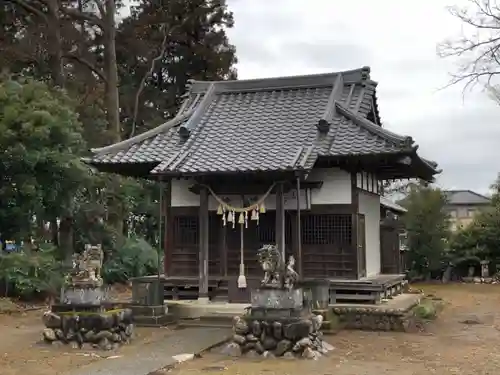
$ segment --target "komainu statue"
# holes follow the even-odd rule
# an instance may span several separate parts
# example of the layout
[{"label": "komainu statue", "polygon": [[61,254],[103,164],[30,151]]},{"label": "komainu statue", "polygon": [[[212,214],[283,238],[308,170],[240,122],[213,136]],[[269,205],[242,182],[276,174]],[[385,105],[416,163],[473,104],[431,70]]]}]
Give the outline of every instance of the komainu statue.
[{"label": "komainu statue", "polygon": [[73,254],[73,268],[67,279],[67,283],[71,285],[84,284],[91,283],[97,285],[102,285],[101,271],[103,260],[103,254],[101,245],[93,246],[87,244],[82,254]]},{"label": "komainu statue", "polygon": [[292,289],[298,278],[298,273],[294,270],[295,260],[294,256],[290,256],[287,265],[284,264],[282,255],[277,246],[269,244],[263,246],[258,252],[259,262],[264,272],[264,277],[261,283],[261,287],[280,288]]}]

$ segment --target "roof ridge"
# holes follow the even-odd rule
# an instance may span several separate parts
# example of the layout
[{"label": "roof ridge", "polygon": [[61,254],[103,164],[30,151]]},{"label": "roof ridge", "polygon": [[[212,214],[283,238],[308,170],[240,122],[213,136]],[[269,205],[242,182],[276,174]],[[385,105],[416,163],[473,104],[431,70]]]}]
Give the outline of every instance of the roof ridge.
[{"label": "roof ridge", "polygon": [[122,149],[143,141],[149,138],[157,135],[163,132],[179,125],[193,114],[196,108],[188,110],[183,114],[178,115],[164,123],[158,126],[143,133],[137,135],[133,137],[110,145],[98,148],[93,148],[90,150],[92,153],[99,154],[106,153],[114,151],[118,151]]},{"label": "roof ridge", "polygon": [[392,132],[377,125],[373,123],[369,120],[357,115],[357,114],[348,109],[340,103],[336,101],[336,107],[340,114],[341,114],[349,119],[359,126],[361,126],[367,130],[375,134],[383,137],[392,142],[400,144],[401,143],[407,143],[410,148],[413,143],[412,137],[407,136],[403,136]]},{"label": "roof ridge", "polygon": [[253,90],[258,91],[284,89],[302,88],[320,86],[329,86],[336,76],[341,75],[344,77],[344,83],[354,83],[367,81],[373,84],[377,82],[370,80],[370,68],[366,66],[358,69],[334,72],[303,75],[284,76],[261,78],[255,78],[244,80],[236,80],[204,81],[190,80],[188,84],[190,92],[193,93],[205,92],[211,84],[217,84],[218,89],[218,93],[235,92]]},{"label": "roof ridge", "polygon": [[179,127],[179,134],[182,140],[184,138],[184,143],[179,151],[166,161],[162,162],[151,171],[153,173],[158,173],[168,168],[175,169],[184,161],[188,153],[196,151],[191,149],[198,135],[190,135],[195,130],[201,131],[204,125],[201,119],[205,114],[208,109],[213,102],[218,91],[216,83],[212,83],[202,99],[193,109],[193,113],[187,122]]},{"label": "roof ridge", "polygon": [[328,133],[332,121],[335,114],[335,104],[338,95],[344,87],[343,74],[338,74],[335,78],[332,87],[328,100],[324,110],[323,114],[318,121],[317,126],[318,130],[324,133]]},{"label": "roof ridge", "polygon": [[449,190],[443,190],[443,192],[449,192],[454,193],[463,192],[467,192],[477,196],[483,198],[490,200],[492,199],[488,197],[482,194],[481,194],[469,189],[451,189]]},{"label": "roof ridge", "polygon": [[326,77],[335,76],[339,74],[346,75],[356,73],[361,73],[366,72],[368,75],[366,79],[369,80],[369,75],[371,68],[368,66],[363,66],[363,67],[355,69],[340,71],[324,73],[315,73],[311,74],[280,76],[261,78],[253,78],[241,80],[217,80],[213,81],[195,80],[190,80],[191,84],[210,82],[217,83],[228,83],[239,82],[237,83],[246,82],[252,82],[270,80],[287,80],[291,78],[306,77]]},{"label": "roof ridge", "polygon": [[202,100],[196,105],[192,107],[193,113],[189,120],[179,128],[179,134],[183,137],[187,138],[192,130],[196,126],[196,122],[200,120],[205,113],[210,104],[213,102],[214,97],[217,92],[216,83],[212,83],[209,87]]}]

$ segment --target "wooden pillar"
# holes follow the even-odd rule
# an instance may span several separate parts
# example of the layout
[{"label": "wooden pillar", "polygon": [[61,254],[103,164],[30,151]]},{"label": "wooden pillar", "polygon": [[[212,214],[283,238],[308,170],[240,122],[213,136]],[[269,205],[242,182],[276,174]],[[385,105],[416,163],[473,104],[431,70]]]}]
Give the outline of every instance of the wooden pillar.
[{"label": "wooden pillar", "polygon": [[199,299],[208,299],[208,262],[209,240],[209,226],[208,195],[208,191],[206,187],[202,186],[200,189],[199,223]]},{"label": "wooden pillar", "polygon": [[296,196],[297,194],[296,203],[297,204],[296,211],[297,209],[296,216],[296,231],[295,229],[296,237],[297,259],[297,270],[299,277],[303,277],[302,271],[303,272],[302,252],[301,233],[301,210],[300,181],[300,177],[297,177],[296,182]]},{"label": "wooden pillar", "polygon": [[363,257],[365,257],[363,245],[360,234],[365,234],[359,231],[364,230],[364,226],[360,229],[359,212],[359,193],[357,185],[357,174],[355,170],[351,174],[351,203],[352,221],[351,240],[354,263],[356,268],[355,271],[355,277],[358,279],[366,276],[366,263]]},{"label": "wooden pillar", "polygon": [[283,183],[279,183],[276,188],[276,245],[282,253],[282,258],[285,262],[285,219],[284,204]]},{"label": "wooden pillar", "polygon": [[227,276],[227,226],[223,226],[221,222],[220,237],[219,249],[220,263],[220,272],[222,276]]},{"label": "wooden pillar", "polygon": [[173,241],[173,219],[171,207],[172,195],[172,183],[171,179],[164,182],[164,191],[161,193],[164,194],[163,206],[164,224],[164,272],[165,276],[169,276],[171,273],[171,264]]}]

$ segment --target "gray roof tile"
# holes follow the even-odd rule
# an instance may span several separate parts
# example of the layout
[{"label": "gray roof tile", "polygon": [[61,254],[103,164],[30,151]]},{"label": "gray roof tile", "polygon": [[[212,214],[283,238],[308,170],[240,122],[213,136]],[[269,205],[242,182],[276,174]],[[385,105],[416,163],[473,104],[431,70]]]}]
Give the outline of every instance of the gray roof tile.
[{"label": "gray roof tile", "polygon": [[460,204],[466,205],[489,204],[491,203],[491,199],[485,196],[470,190],[448,190],[442,192],[447,196],[448,204],[455,205],[455,204],[462,205]]},{"label": "gray roof tile", "polygon": [[[192,81],[183,106],[176,118],[157,128],[121,143],[94,150],[92,164],[109,163],[157,163],[151,174],[168,173],[190,174],[247,171],[269,171],[311,169],[319,156],[340,156],[398,152],[412,148],[411,138],[397,135],[368,120],[368,115],[373,111],[378,122],[378,111],[375,94],[376,83],[369,79],[369,68],[363,68],[347,72],[256,80],[207,82]],[[318,121],[323,118],[331,124],[326,134],[317,130]],[[182,137],[179,130],[188,137]]]}]

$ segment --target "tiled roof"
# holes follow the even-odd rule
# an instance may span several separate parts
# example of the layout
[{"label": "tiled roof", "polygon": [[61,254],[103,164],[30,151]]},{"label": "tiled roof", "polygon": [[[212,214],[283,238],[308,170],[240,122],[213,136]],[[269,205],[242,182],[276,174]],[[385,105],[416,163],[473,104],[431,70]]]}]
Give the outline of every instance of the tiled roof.
[{"label": "tiled roof", "polygon": [[191,82],[184,104],[177,117],[155,129],[125,141],[99,149],[93,149],[94,155],[91,161],[93,165],[116,163],[157,163],[151,174],[175,173],[190,174],[248,171],[310,170],[319,157],[331,157],[355,155],[395,153],[412,150],[412,138],[393,134],[372,121],[379,121],[375,94],[376,82],[370,80],[368,67],[356,70],[327,74],[251,80],[207,82],[195,81]]},{"label": "tiled roof", "polygon": [[385,197],[381,196],[380,198],[380,202],[382,206],[396,212],[402,213],[406,213],[407,211],[408,210],[397,203]]},{"label": "tiled roof", "polygon": [[474,205],[489,204],[491,203],[491,199],[485,196],[470,190],[448,190],[443,192],[447,198],[448,204],[455,205],[455,204],[460,205],[460,204],[465,205]]}]

